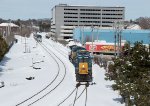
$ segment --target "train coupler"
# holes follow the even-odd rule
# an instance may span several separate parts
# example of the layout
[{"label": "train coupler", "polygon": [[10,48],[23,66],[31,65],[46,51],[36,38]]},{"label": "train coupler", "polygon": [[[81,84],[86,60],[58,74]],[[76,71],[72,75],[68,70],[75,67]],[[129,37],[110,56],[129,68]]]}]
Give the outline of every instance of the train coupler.
[{"label": "train coupler", "polygon": [[76,84],[76,88],[77,88],[81,85],[86,85],[84,86],[89,87],[90,83],[89,85],[89,82],[85,83],[80,83],[80,82]]},{"label": "train coupler", "polygon": [[80,82],[76,84],[76,88],[77,88],[82,84]]}]

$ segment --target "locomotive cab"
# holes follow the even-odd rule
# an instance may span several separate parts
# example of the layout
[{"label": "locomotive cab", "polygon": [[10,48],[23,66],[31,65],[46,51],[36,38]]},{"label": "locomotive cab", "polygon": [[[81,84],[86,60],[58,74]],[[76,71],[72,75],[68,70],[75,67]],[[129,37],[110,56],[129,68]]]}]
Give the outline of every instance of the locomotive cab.
[{"label": "locomotive cab", "polygon": [[77,57],[77,52],[81,50],[87,50],[83,47],[77,46],[73,46],[75,47],[72,47],[71,53],[69,57],[69,59],[73,62],[74,62],[76,55]]}]

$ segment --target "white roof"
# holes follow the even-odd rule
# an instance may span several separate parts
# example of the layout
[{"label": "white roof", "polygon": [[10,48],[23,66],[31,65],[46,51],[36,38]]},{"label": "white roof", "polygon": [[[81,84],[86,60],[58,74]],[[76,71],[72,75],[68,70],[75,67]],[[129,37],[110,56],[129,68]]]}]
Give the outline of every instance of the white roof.
[{"label": "white roof", "polygon": [[78,46],[82,46],[82,44],[78,42],[71,41],[66,45],[68,46],[77,45]]},{"label": "white roof", "polygon": [[136,30],[141,29],[141,27],[139,25],[135,24],[128,26],[127,29],[131,29]]},{"label": "white roof", "polygon": [[20,26],[13,24],[15,23],[1,23],[0,26],[6,27],[7,26],[15,27],[19,27]]}]

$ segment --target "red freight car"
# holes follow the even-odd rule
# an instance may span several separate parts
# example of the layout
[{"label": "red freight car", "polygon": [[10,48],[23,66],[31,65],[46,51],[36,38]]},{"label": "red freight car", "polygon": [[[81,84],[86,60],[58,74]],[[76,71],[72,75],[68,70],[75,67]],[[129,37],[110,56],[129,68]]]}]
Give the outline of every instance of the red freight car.
[{"label": "red freight car", "polygon": [[[93,47],[93,52],[98,53],[114,53],[115,52],[115,48],[114,43],[98,42],[93,42],[93,45],[92,42],[86,42],[85,46],[86,50],[89,50],[87,51],[92,52],[92,45]],[[121,45],[121,49],[123,47],[124,43],[122,43]],[[116,51],[119,49],[117,45],[116,47]]]}]

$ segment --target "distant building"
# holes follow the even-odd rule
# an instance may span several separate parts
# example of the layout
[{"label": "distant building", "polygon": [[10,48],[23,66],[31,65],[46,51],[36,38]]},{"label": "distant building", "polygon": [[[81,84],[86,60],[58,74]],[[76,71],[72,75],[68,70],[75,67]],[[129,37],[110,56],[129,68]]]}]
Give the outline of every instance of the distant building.
[{"label": "distant building", "polygon": [[14,35],[17,34],[19,34],[20,29],[19,31],[19,26],[12,23],[1,23],[0,26],[0,33],[6,41],[8,44],[9,45],[11,45],[14,39]]},{"label": "distant building", "polygon": [[12,23],[1,23],[0,26],[1,31],[0,29],[1,33],[2,33],[6,34],[4,36],[8,35],[10,32],[13,33],[17,33],[19,30],[19,26]]},{"label": "distant building", "polygon": [[56,5],[56,6],[52,8],[51,28],[51,30],[52,35],[54,35],[58,36],[59,39],[68,39],[73,37],[73,30],[75,27],[84,26],[84,27],[91,26],[108,27],[113,27],[113,23],[116,21],[120,20],[124,20],[125,18],[125,8],[123,7],[108,7],[90,6],[70,6],[66,4],[59,4],[61,5]]}]

